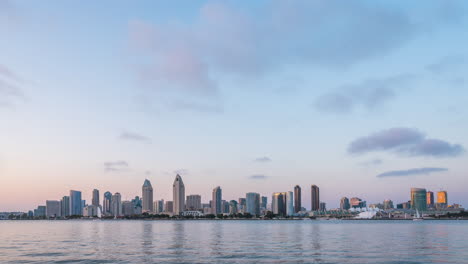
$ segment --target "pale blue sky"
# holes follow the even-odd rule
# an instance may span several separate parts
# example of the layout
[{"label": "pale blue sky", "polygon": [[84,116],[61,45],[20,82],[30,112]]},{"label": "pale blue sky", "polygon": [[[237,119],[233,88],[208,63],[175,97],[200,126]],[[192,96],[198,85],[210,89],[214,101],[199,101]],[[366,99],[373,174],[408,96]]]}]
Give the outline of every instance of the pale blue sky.
[{"label": "pale blue sky", "polygon": [[[201,194],[204,202],[209,201],[212,188],[221,185],[225,200],[236,199],[253,190],[269,197],[273,191],[291,191],[297,183],[303,187],[303,204],[310,207],[310,184],[317,184],[321,189],[322,199],[332,208],[337,206],[341,196],[357,196],[373,204],[390,198],[397,203],[408,200],[410,187],[424,187],[433,191],[448,190],[450,202],[468,206],[466,148],[468,144],[467,75],[468,63],[467,4],[462,1],[429,1],[408,3],[403,1],[264,1],[149,1],[9,1],[0,2],[0,211],[32,208],[48,199],[58,199],[72,189],[82,190],[88,201],[93,188],[120,193],[127,199],[140,194],[144,178],[150,179],[156,192],[155,199],[172,199],[172,182],[177,171],[181,171],[187,194]],[[408,170],[417,168],[447,168],[430,174],[393,177],[376,177],[384,172]],[[371,147],[357,154],[349,153],[348,147],[356,140],[366,136]],[[403,143],[406,130],[423,132],[425,139]],[[428,146],[428,139],[439,139],[442,144]],[[255,162],[260,157],[269,157],[269,162]],[[265,175],[264,179],[251,179],[251,175]]]}]

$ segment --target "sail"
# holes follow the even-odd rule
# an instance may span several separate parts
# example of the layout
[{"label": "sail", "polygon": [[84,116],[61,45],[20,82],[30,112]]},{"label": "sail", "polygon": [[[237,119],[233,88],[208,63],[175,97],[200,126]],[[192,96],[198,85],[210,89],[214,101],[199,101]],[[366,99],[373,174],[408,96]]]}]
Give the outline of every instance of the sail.
[{"label": "sail", "polygon": [[100,218],[102,217],[101,206],[98,206],[97,211],[97,217]]}]

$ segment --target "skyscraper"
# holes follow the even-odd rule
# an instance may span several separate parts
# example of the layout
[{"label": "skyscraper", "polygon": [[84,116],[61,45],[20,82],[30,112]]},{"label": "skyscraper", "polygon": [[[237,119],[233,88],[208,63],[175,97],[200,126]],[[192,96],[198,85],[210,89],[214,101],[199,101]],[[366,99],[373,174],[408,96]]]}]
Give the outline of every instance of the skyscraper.
[{"label": "skyscraper", "polygon": [[174,215],[179,215],[184,211],[185,207],[185,189],[184,184],[180,175],[178,174],[177,174],[173,184],[173,211]]},{"label": "skyscraper", "polygon": [[287,204],[286,208],[286,212],[288,216],[292,216],[294,213],[294,195],[292,191],[288,191],[286,194],[286,200]]},{"label": "skyscraper", "polygon": [[422,188],[411,188],[411,208],[418,211],[422,212],[427,210],[427,198],[426,189]]},{"label": "skyscraper", "polygon": [[234,215],[232,214],[237,214],[238,212],[238,202],[234,200],[231,200],[229,204],[229,214]]},{"label": "skyscraper", "polygon": [[59,217],[61,216],[60,201],[51,200],[47,200],[46,203],[46,217],[49,218],[54,217]]},{"label": "skyscraper", "polygon": [[99,190],[95,189],[94,189],[92,193],[93,194],[92,197],[92,205],[96,206],[96,208],[99,207],[100,203],[99,198]]},{"label": "skyscraper", "polygon": [[249,213],[254,216],[259,215],[260,215],[260,194],[258,193],[251,192],[246,194],[246,212]]},{"label": "skyscraper", "polygon": [[68,196],[63,196],[63,197],[60,203],[61,209],[61,216],[66,217],[66,216],[70,216],[70,197]]},{"label": "skyscraper", "polygon": [[326,203],[324,202],[320,202],[319,209],[319,211],[323,211],[322,212],[326,211]]},{"label": "skyscraper", "polygon": [[117,217],[122,215],[122,204],[120,192],[119,194],[118,192],[113,195],[112,194],[111,203],[111,215]]},{"label": "skyscraper", "polygon": [[238,203],[238,212],[243,213],[245,212],[246,208],[246,199],[244,198],[239,198]]},{"label": "skyscraper", "polygon": [[83,214],[83,209],[81,196],[81,192],[79,191],[71,190],[70,193],[70,215],[75,215],[82,216]]},{"label": "skyscraper", "polygon": [[212,196],[212,214],[216,215],[222,213],[222,191],[219,185],[217,187],[213,189]]},{"label": "skyscraper", "polygon": [[166,201],[164,207],[164,212],[171,213],[173,213],[173,209],[174,205],[173,201]]},{"label": "skyscraper", "polygon": [[267,207],[267,205],[268,201],[266,196],[262,196],[261,199],[261,207],[262,209],[266,209]]},{"label": "skyscraper", "polygon": [[286,209],[286,193],[284,192],[277,192],[272,194],[272,208],[273,214],[279,215],[281,216],[285,216],[287,212]]},{"label": "skyscraper", "polygon": [[437,192],[437,203],[442,206],[447,206],[448,204],[448,198],[447,191],[441,191]]},{"label": "skyscraper", "polygon": [[186,201],[186,206],[187,210],[191,211],[196,210],[200,210],[202,209],[201,204],[201,196],[199,195],[188,195]]},{"label": "skyscraper", "polygon": [[112,193],[111,193],[108,191],[104,193],[103,204],[103,214],[106,215],[112,215],[111,212],[111,205]]},{"label": "skyscraper", "polygon": [[297,184],[294,188],[294,212],[297,213],[297,212],[301,211],[301,187],[298,185]]},{"label": "skyscraper", "polygon": [[383,204],[383,208],[384,210],[393,209],[394,207],[393,201],[388,199],[386,200],[384,200]]},{"label": "skyscraper", "polygon": [[426,202],[428,207],[433,207],[434,205],[434,193],[431,191],[427,191],[426,196]]},{"label": "skyscraper", "polygon": [[320,200],[319,191],[319,187],[315,185],[312,185],[311,188],[311,211],[318,211],[320,208]]},{"label": "skyscraper", "polygon": [[149,180],[147,179],[146,178],[142,187],[142,212],[153,212],[153,189],[151,184]]},{"label": "skyscraper", "polygon": [[346,197],[342,197],[340,201],[340,209],[343,210],[349,210],[350,208],[350,203],[348,198]]}]

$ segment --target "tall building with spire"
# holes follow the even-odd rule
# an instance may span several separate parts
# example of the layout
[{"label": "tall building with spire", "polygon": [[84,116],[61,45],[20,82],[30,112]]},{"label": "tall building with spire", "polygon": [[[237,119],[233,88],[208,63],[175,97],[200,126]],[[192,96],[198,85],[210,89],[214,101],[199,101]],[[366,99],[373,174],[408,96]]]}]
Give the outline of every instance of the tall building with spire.
[{"label": "tall building with spire", "polygon": [[99,191],[100,190],[94,189],[92,193],[92,205],[98,207],[99,207],[100,203],[99,198]]},{"label": "tall building with spire", "polygon": [[297,184],[294,188],[294,212],[296,213],[300,211],[301,211],[301,187],[298,185]]},{"label": "tall building with spire", "polygon": [[173,184],[173,211],[174,215],[179,215],[184,211],[185,207],[185,189],[184,184],[180,175],[178,174],[177,174]]},{"label": "tall building with spire", "polygon": [[147,179],[146,178],[142,187],[142,212],[153,212],[153,188],[150,181]]},{"label": "tall building with spire", "polygon": [[311,188],[311,211],[318,211],[320,208],[320,202],[319,187],[315,185],[312,185]]},{"label": "tall building with spire", "polygon": [[217,187],[213,189],[212,196],[212,203],[211,207],[212,211],[212,214],[216,215],[222,213],[222,190],[219,185]]}]

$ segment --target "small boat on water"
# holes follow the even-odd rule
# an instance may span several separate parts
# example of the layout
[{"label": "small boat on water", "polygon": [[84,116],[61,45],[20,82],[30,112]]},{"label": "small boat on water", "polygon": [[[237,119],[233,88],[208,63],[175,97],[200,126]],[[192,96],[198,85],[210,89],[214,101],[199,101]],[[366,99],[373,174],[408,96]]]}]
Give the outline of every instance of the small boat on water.
[{"label": "small boat on water", "polygon": [[420,214],[418,210],[416,210],[416,214],[414,218],[413,217],[413,221],[421,221],[425,219]]}]

